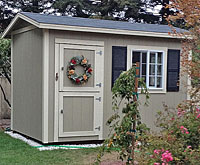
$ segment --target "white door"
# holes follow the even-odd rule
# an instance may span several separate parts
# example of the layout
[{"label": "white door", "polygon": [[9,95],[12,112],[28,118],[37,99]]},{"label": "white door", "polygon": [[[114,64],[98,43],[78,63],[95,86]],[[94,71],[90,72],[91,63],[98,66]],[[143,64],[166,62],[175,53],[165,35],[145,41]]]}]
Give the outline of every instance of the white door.
[{"label": "white door", "polygon": [[[104,58],[104,47],[101,45],[95,46],[94,43],[86,41],[84,44],[71,43],[71,44],[65,43],[67,44],[62,43],[56,46],[59,48],[58,54],[58,58],[56,66],[58,67],[56,75],[57,91],[58,95],[57,99],[58,99],[57,107],[58,117],[59,137],[92,136],[98,136],[100,141],[102,139],[103,113],[103,96]],[[78,85],[68,78],[67,69],[72,58],[78,56],[83,56],[87,59],[89,64],[91,64],[92,71],[92,75],[87,82],[81,85]],[[83,67],[79,65],[75,67],[76,74],[81,75],[84,73]]]}]

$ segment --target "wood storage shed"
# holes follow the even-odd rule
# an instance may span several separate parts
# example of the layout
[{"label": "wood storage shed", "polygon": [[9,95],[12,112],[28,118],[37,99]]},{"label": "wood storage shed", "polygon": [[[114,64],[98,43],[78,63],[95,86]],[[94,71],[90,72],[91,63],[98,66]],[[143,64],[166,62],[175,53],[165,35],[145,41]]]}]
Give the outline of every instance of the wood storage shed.
[{"label": "wood storage shed", "polygon": [[[136,62],[140,62],[140,76],[144,78],[149,89],[150,95],[149,106],[145,107],[141,106],[142,120],[153,129],[155,129],[154,123],[155,119],[155,115],[157,111],[163,109],[163,102],[174,109],[181,101],[187,99],[187,94],[185,85],[188,81],[187,76],[179,77],[180,69],[180,58],[181,44],[180,39],[169,35],[170,27],[163,25],[143,24],[81,18],[74,18],[66,16],[61,16],[45,15],[33,13],[19,13],[4,32],[3,37],[12,39],[12,116],[11,129],[31,137],[44,143],[57,142],[97,140],[101,140],[107,137],[109,130],[105,123],[112,114],[112,94],[111,89],[114,82],[121,72],[127,70]],[[139,96],[141,103],[144,95]]]}]

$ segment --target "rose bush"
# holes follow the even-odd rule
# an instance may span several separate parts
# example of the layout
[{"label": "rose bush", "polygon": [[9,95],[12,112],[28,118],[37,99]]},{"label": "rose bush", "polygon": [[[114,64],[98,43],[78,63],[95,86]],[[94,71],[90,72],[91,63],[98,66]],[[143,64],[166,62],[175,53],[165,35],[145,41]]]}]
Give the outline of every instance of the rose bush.
[{"label": "rose bush", "polygon": [[140,137],[140,141],[142,141],[142,145],[140,149],[142,157],[141,162],[146,161],[146,164],[162,165],[175,164],[198,164],[200,161],[200,114],[200,110],[198,107],[193,111],[185,110],[178,107],[177,111],[171,110],[165,105],[165,111],[161,112],[158,112],[156,125],[161,129],[160,133],[156,134],[148,133],[144,136]]}]

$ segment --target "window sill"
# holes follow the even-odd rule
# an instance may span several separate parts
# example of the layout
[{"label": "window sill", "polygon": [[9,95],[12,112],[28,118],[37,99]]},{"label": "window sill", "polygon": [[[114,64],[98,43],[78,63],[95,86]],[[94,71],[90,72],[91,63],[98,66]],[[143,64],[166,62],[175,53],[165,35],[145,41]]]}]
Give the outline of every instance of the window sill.
[{"label": "window sill", "polygon": [[[148,88],[149,93],[152,94],[166,94],[167,93],[165,89],[161,88]],[[141,93],[141,88],[138,88],[138,93]]]}]

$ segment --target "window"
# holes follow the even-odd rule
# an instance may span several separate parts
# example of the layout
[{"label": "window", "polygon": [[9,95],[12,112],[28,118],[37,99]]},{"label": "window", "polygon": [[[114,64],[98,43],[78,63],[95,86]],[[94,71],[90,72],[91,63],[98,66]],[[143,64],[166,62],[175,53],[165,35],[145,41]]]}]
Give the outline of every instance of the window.
[{"label": "window", "polygon": [[163,72],[163,52],[159,51],[144,50],[140,51],[136,50],[138,51],[132,51],[132,63],[140,62],[140,77],[142,77],[146,83],[147,87],[148,87],[151,89],[162,89],[163,87],[163,76],[164,78]]}]

